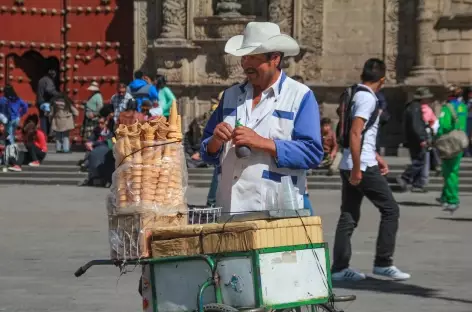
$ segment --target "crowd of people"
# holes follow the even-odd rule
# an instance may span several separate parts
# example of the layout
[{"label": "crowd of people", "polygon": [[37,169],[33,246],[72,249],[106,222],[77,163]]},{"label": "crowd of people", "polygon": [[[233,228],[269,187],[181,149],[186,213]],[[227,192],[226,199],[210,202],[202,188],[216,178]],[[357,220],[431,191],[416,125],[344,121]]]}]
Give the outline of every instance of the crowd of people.
[{"label": "crowd of people", "polygon": [[[154,118],[158,116],[169,116],[170,108],[175,97],[167,85],[165,77],[160,74],[153,78],[138,70],[134,75],[134,79],[130,84],[118,83],[117,91],[110,99],[110,105],[104,105],[104,100],[98,83],[92,82],[87,89],[90,93],[84,107],[84,115],[81,131],[85,153],[84,157],[79,163],[80,169],[88,173],[87,178],[78,185],[82,186],[93,185],[110,186],[114,165],[112,149],[113,143],[114,131],[119,124],[129,124]],[[4,94],[0,99],[0,160],[4,170],[15,171],[22,171],[22,165],[39,166],[46,157],[48,150],[48,141],[55,141],[56,147],[56,153],[71,153],[70,133],[74,129],[79,112],[74,103],[68,96],[57,89],[54,80],[57,74],[54,69],[50,69],[45,76],[38,81],[36,102],[39,109],[39,115],[29,115],[21,126],[19,121],[28,111],[28,106],[15,91],[12,85],[5,85]],[[17,128],[21,129],[21,141],[17,142]]]}]

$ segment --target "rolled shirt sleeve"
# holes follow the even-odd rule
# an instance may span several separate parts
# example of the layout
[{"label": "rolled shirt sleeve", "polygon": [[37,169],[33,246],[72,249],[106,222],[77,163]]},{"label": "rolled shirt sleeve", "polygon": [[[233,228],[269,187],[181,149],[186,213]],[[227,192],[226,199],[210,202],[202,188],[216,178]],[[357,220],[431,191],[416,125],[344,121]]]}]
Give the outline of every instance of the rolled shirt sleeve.
[{"label": "rolled shirt sleeve", "polygon": [[304,95],[297,114],[294,121],[294,128],[292,134],[292,140],[274,140],[276,147],[276,163],[279,168],[302,169],[306,169],[317,168],[323,157],[323,151],[320,127],[320,117],[318,104],[312,91],[310,90]]},{"label": "rolled shirt sleeve", "polygon": [[217,125],[223,121],[223,107],[224,93],[216,110],[213,113],[207,123],[204,129],[202,138],[201,142],[200,151],[201,157],[204,162],[215,165],[220,165],[220,156],[223,149],[222,146],[217,153],[213,154],[209,154],[207,151],[207,146],[213,135],[214,130]]}]

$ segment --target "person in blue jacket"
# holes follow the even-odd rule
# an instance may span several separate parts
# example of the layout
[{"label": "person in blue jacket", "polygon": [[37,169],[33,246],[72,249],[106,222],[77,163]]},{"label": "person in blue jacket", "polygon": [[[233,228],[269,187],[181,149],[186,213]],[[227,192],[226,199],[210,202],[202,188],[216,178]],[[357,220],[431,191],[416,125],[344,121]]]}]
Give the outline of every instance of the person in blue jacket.
[{"label": "person in blue jacket", "polygon": [[127,92],[131,94],[137,103],[137,111],[141,113],[141,105],[145,100],[149,100],[153,104],[158,101],[158,92],[155,86],[151,82],[148,76],[141,71],[137,71],[133,74],[135,79],[128,85]]},{"label": "person in blue jacket", "polygon": [[10,109],[8,109],[7,114],[10,116],[6,116],[8,120],[7,129],[9,136],[9,140],[13,145],[15,142],[15,132],[20,122],[21,117],[27,113],[28,107],[27,103],[22,100],[17,94],[14,89],[12,85],[6,85],[4,91],[4,96],[0,98],[0,107],[5,106]]}]

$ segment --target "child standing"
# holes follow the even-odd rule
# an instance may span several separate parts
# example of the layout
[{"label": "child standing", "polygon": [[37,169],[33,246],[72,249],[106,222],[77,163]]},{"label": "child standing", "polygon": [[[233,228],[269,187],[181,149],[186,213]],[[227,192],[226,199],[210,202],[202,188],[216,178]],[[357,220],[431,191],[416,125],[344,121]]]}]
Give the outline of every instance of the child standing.
[{"label": "child standing", "polygon": [[334,171],[336,171],[339,164],[339,156],[337,158],[338,146],[335,133],[332,128],[332,122],[330,118],[323,118],[321,121],[321,130],[324,153],[324,157],[322,162],[320,165],[321,168],[329,168],[328,175],[332,175]]}]

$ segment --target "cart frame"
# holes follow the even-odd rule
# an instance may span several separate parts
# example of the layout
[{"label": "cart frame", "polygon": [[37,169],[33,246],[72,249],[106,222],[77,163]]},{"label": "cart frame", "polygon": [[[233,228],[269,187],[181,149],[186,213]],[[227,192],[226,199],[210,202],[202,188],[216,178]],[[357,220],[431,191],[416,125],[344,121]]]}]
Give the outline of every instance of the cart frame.
[{"label": "cart frame", "polygon": [[[221,289],[220,277],[218,273],[218,264],[221,259],[239,257],[250,257],[252,264],[252,274],[254,286],[256,308],[247,308],[239,311],[264,311],[294,309],[304,306],[315,306],[320,305],[327,311],[337,311],[330,303],[340,301],[350,301],[355,300],[355,296],[335,297],[332,292],[329,251],[327,243],[314,243],[301,245],[274,247],[241,252],[235,252],[207,255],[182,256],[158,258],[152,258],[129,260],[95,260],[78,269],[75,273],[77,277],[85,273],[88,268],[95,265],[115,265],[121,267],[128,265],[149,265],[151,273],[150,285],[152,293],[152,311],[158,312],[158,304],[156,288],[156,282],[154,279],[154,265],[166,263],[199,260],[205,261],[210,269],[211,275],[207,280],[202,282],[197,295],[197,311],[200,312],[206,311],[203,302],[203,296],[205,292],[209,287],[213,286],[216,303],[223,305],[224,301]],[[326,272],[321,272],[326,278],[326,286],[328,289],[328,297],[314,298],[308,300],[278,304],[264,303],[261,285],[260,264],[259,260],[260,255],[271,253],[300,251],[309,249],[314,250],[324,248],[325,264]]]}]

